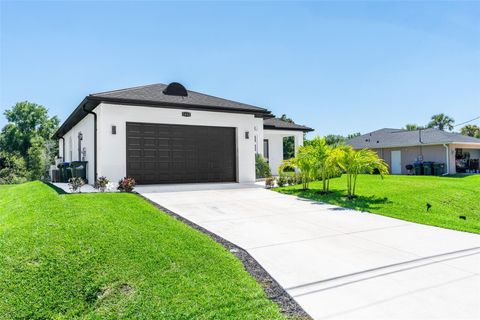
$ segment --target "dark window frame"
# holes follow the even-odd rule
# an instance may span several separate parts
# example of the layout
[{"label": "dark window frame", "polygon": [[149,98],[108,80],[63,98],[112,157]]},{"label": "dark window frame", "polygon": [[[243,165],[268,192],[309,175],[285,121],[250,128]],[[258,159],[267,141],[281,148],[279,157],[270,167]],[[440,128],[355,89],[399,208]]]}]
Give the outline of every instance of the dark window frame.
[{"label": "dark window frame", "polygon": [[263,151],[264,155],[263,153],[264,158],[268,161],[269,157],[269,141],[268,139],[264,139],[263,142]]}]

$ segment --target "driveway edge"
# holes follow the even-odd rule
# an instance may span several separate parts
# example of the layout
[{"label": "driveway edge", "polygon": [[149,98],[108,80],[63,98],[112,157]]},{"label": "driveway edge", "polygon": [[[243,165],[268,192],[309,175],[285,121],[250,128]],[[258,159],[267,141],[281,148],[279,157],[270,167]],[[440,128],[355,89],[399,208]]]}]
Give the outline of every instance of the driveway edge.
[{"label": "driveway edge", "polygon": [[251,274],[262,287],[268,298],[273,301],[279,306],[282,313],[295,319],[313,319],[303,309],[279,284],[246,250],[215,234],[187,219],[164,207],[142,195],[143,194],[135,193],[158,209],[172,217],[207,235],[215,241],[220,244],[239,259],[242,263],[246,271]]}]

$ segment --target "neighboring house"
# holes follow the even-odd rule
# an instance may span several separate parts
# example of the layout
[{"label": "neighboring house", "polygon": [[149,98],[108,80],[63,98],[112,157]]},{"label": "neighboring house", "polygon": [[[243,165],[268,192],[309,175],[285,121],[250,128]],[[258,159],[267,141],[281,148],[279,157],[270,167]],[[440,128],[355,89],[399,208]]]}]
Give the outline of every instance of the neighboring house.
[{"label": "neighboring house", "polygon": [[283,157],[283,138],[289,136],[295,137],[295,150],[303,143],[303,133],[312,129],[276,119],[267,109],[215,97],[187,90],[180,83],[172,83],[168,85],[156,84],[93,94],[86,97],[54,134],[54,138],[59,139],[59,156],[65,162],[80,160],[87,161],[87,178],[91,184],[98,176],[105,176],[113,182],[127,176],[133,177],[139,184],[170,183],[225,182],[255,182],[255,153],[265,155],[275,173]]},{"label": "neighboring house", "polygon": [[346,142],[355,149],[361,149],[366,148],[374,150],[384,159],[389,166],[392,174],[407,174],[406,165],[418,162],[433,162],[445,164],[446,172],[452,174],[470,172],[479,170],[478,165],[480,157],[480,139],[462,135],[458,133],[447,132],[436,129],[427,129],[411,131],[400,129],[385,128],[350,139]]}]

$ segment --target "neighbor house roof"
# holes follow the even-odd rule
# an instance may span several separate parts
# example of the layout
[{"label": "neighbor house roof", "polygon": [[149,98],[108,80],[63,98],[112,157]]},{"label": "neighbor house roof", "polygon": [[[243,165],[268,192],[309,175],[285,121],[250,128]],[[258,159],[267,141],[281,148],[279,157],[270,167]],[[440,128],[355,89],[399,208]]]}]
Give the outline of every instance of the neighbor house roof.
[{"label": "neighbor house roof", "polygon": [[475,138],[452,132],[447,132],[440,130],[431,128],[427,129],[410,131],[402,129],[384,128],[379,130],[353,138],[347,141],[347,144],[351,145],[354,149],[371,148],[369,149],[381,148],[398,147],[422,145],[448,144],[455,143],[478,143],[480,146],[480,139]]},{"label": "neighbor house roof", "polygon": [[[170,85],[162,84],[155,84],[92,94],[88,95],[72,113],[53,136],[57,138],[61,137],[86,116],[90,110],[91,111],[102,102],[118,104],[147,106],[196,110],[253,114],[258,117],[266,118],[273,117],[270,111],[264,108],[242,103],[188,90],[178,83],[171,83]],[[172,88],[173,84],[173,90],[167,91]],[[176,90],[179,89],[180,93]]]},{"label": "neighbor house roof", "polygon": [[290,122],[284,121],[278,118],[270,118],[268,119],[264,119],[264,129],[283,130],[287,130],[302,131],[306,132],[313,131],[314,129],[301,125]]}]

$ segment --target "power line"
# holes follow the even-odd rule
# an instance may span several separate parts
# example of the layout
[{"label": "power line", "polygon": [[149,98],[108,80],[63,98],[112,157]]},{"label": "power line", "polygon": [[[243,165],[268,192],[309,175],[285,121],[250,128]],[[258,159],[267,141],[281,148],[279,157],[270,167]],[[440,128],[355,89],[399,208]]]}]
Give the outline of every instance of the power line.
[{"label": "power line", "polygon": [[477,117],[472,119],[459,124],[453,126],[455,127],[471,122],[475,120],[480,119],[480,116]]}]

